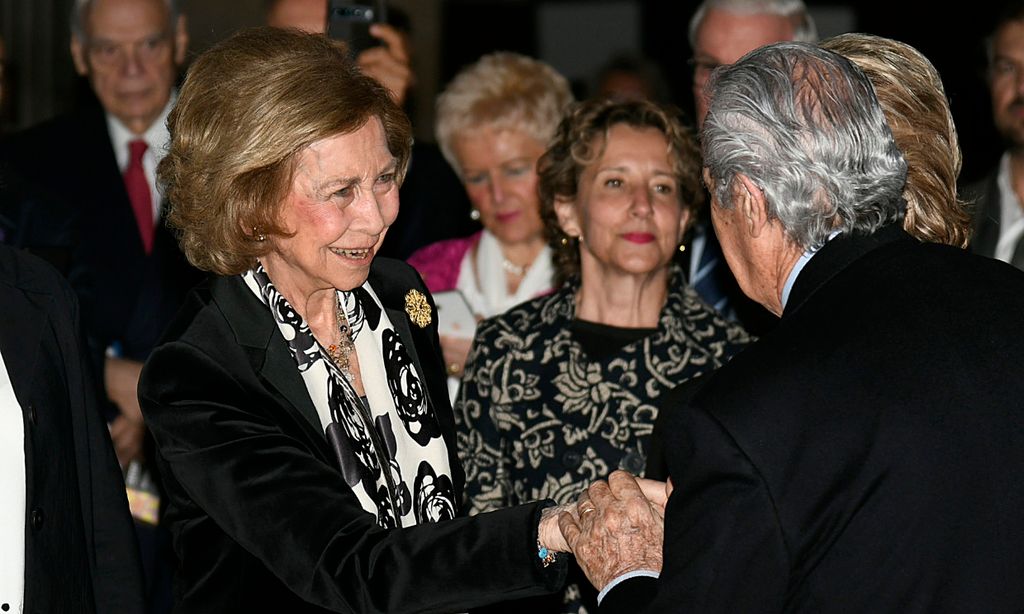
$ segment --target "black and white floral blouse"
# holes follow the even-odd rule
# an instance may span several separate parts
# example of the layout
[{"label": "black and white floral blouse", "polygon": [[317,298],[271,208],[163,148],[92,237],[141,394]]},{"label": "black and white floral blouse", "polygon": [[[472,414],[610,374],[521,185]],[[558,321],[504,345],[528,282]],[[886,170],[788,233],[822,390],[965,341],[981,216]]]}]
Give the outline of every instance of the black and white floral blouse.
[{"label": "black and white floral blouse", "polygon": [[473,514],[545,498],[561,503],[573,501],[582,489],[618,468],[642,475],[651,432],[658,413],[657,397],[683,382],[716,369],[753,339],[739,325],[729,322],[702,301],[686,283],[681,269],[673,266],[667,301],[661,312],[658,328],[635,340],[602,352],[601,358],[589,358],[575,331],[580,329],[574,319],[578,280],[570,282],[554,293],[525,303],[479,324],[454,411],[458,425],[458,453],[466,472],[466,492],[469,510]]}]

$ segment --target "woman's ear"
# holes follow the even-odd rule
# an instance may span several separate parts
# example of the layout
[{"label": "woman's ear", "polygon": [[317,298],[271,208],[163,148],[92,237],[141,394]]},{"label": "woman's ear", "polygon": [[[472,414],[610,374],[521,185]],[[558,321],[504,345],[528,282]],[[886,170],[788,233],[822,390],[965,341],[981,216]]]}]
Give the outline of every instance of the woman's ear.
[{"label": "woman's ear", "polygon": [[579,238],[582,234],[580,223],[575,200],[556,197],[553,207],[560,227],[564,233],[570,237]]}]

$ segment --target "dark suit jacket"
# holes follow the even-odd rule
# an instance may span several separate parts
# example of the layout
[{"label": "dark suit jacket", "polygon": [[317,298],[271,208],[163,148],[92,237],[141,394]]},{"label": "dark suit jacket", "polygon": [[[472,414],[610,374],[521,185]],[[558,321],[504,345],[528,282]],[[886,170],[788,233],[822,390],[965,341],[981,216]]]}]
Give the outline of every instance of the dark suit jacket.
[{"label": "dark suit jacket", "polygon": [[[143,411],[156,443],[169,497],[167,516],[181,564],[176,592],[178,612],[370,612],[457,611],[490,601],[515,598],[555,590],[565,578],[565,563],[544,569],[538,563],[535,534],[540,505],[535,504],[471,518],[390,531],[380,529],[346,485],[294,361],[270,313],[238,276],[217,278],[193,292],[162,345],[155,350],[144,369],[139,390]],[[411,324],[404,310],[404,296],[414,288],[429,296],[418,275],[404,263],[378,257],[371,270],[370,282],[411,354],[438,417],[448,449],[457,500],[461,500],[464,476],[456,456],[453,416],[450,409],[434,319],[426,329]]]},{"label": "dark suit jacket", "polygon": [[144,360],[181,304],[187,291],[202,278],[200,273],[189,265],[181,252],[173,235],[161,220],[157,226],[151,255],[144,252],[134,215],[110,140],[104,112],[97,103],[6,138],[0,150],[8,169],[32,195],[63,204],[68,217],[74,219],[74,235],[69,275],[80,300],[87,332],[97,362],[108,345],[117,342],[126,358]]},{"label": "dark suit jacket", "polygon": [[997,182],[998,172],[998,167],[984,178],[963,188],[962,193],[963,199],[974,207],[973,221],[972,225],[973,231],[970,248],[975,253],[994,258],[1000,232],[1001,214],[1000,195]]},{"label": "dark suit jacket", "polygon": [[16,397],[24,413],[26,490],[25,612],[107,612],[113,614],[142,612],[142,579],[136,544],[121,476],[105,424],[97,408],[94,385],[79,334],[77,300],[59,273],[38,259],[8,247],[0,246],[0,346]]},{"label": "dark suit jacket", "polygon": [[779,326],[713,374],[688,407],[676,408],[666,426],[666,454],[675,489],[667,508],[662,578],[628,580],[610,591],[602,612],[1020,612],[1024,604],[1024,341],[1024,274],[1003,263],[944,246],[918,243],[892,226],[869,237],[839,237],[825,245],[799,275]]}]

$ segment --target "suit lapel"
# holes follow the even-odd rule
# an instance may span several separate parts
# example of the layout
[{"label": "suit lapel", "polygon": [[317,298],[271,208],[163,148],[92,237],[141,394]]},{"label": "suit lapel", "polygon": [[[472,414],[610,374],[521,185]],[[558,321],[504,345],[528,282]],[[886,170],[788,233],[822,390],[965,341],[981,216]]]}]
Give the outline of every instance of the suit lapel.
[{"label": "suit lapel", "polygon": [[321,422],[294,360],[268,309],[252,292],[239,276],[215,278],[211,289],[214,299],[223,311],[240,345],[247,348],[251,366],[272,390],[280,396],[286,409],[302,423],[311,428],[325,455],[330,456],[329,451]]},{"label": "suit lapel", "polygon": [[18,283],[13,286],[0,286],[1,295],[0,302],[6,322],[0,329],[0,349],[3,353],[5,364],[17,398],[23,410],[27,410],[34,397],[34,388],[37,378],[37,368],[40,357],[42,333],[48,320],[44,303],[53,300],[49,294],[25,291],[22,284]]},{"label": "suit lapel", "polygon": [[[451,474],[456,493],[456,500],[460,500],[464,484],[464,474],[457,456],[454,416],[450,406],[446,377],[437,358],[440,350],[436,341],[436,309],[425,288],[407,265],[397,263],[385,258],[376,258],[369,277],[370,283],[385,309],[394,328],[400,336],[424,386],[430,410],[437,420],[448,451]],[[405,295],[413,289],[423,293],[429,302],[432,315],[430,325],[426,327],[412,326],[405,310]]]}]

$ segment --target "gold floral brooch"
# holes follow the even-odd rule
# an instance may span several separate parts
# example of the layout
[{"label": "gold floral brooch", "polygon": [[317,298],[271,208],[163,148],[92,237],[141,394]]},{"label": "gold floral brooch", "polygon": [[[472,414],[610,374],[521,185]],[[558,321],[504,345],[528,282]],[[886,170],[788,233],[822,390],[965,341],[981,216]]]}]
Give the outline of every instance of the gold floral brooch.
[{"label": "gold floral brooch", "polygon": [[432,320],[432,310],[425,296],[420,292],[414,289],[410,289],[405,296],[405,310],[412,322],[421,328],[429,326]]}]

